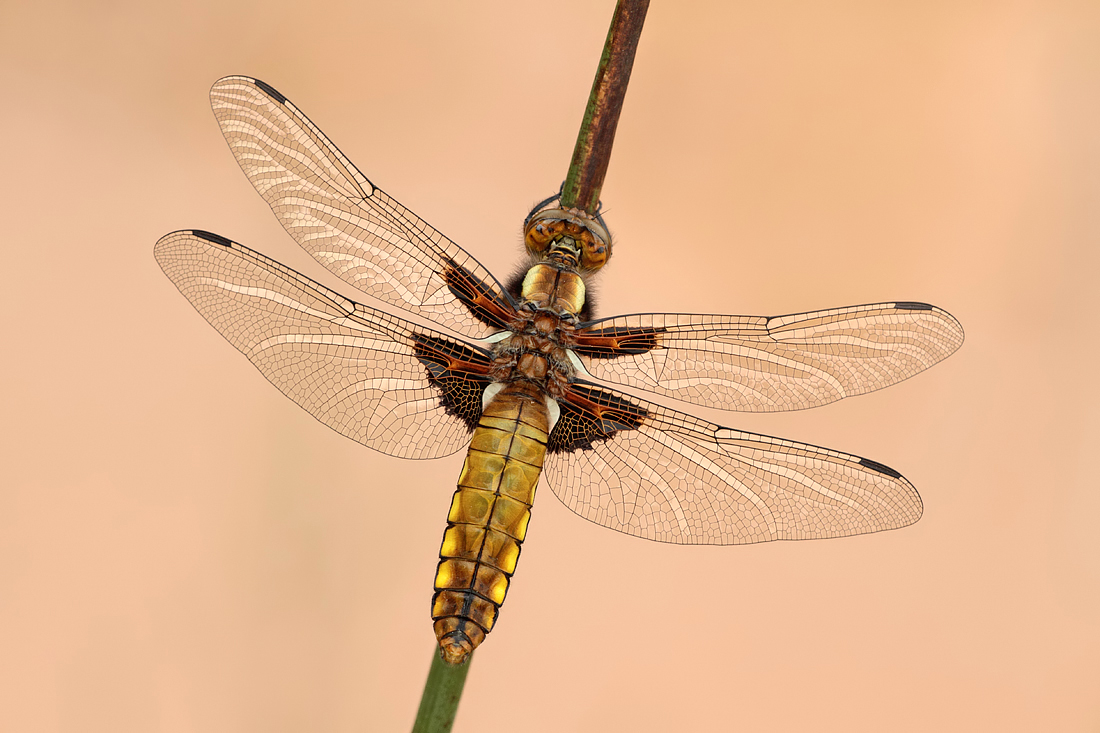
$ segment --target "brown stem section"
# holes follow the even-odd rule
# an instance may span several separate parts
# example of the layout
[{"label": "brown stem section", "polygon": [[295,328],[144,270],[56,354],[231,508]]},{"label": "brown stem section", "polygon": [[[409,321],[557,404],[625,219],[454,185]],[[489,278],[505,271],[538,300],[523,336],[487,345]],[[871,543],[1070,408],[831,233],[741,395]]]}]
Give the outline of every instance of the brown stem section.
[{"label": "brown stem section", "polygon": [[608,166],[616,129],[630,76],[639,39],[650,0],[618,0],[583,119],[562,193],[560,205],[564,208],[578,208],[590,214],[596,214],[601,189]]}]

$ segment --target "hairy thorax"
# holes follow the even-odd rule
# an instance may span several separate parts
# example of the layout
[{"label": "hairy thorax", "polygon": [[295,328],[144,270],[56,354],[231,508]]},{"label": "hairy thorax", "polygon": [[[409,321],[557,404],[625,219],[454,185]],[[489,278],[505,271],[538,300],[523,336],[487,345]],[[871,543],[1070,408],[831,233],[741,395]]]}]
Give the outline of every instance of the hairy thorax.
[{"label": "hairy thorax", "polygon": [[575,272],[546,264],[538,264],[531,268],[524,280],[524,302],[510,326],[510,333],[495,344],[491,377],[498,382],[528,381],[538,386],[553,399],[560,399],[576,374],[576,370],[567,351],[575,345],[576,314],[584,304],[584,280]]},{"label": "hairy thorax", "polygon": [[534,383],[554,399],[560,399],[576,372],[567,352],[573,343],[574,326],[550,311],[537,310],[529,312],[523,311],[511,327],[512,332],[495,345],[493,365],[490,374],[494,381],[508,383],[521,380]]}]

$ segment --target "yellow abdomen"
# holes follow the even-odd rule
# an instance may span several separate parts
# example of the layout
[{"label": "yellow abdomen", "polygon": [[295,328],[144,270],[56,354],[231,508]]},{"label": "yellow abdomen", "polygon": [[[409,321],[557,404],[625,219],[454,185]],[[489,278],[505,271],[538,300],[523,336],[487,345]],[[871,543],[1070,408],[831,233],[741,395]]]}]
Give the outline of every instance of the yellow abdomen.
[{"label": "yellow abdomen", "polygon": [[453,499],[441,548],[432,607],[435,631],[446,662],[461,663],[493,627],[520,554],[548,441],[549,421],[546,399],[542,391],[527,382],[515,382],[500,390],[484,409],[472,439]]}]

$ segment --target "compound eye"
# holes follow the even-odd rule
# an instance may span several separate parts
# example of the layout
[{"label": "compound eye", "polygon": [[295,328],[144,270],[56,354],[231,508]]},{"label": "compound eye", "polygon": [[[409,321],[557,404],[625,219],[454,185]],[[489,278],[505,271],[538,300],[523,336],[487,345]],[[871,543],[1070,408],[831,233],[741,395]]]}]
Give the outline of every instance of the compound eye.
[{"label": "compound eye", "polygon": [[533,254],[540,255],[546,253],[555,239],[560,236],[563,229],[562,221],[547,217],[548,212],[540,212],[527,223],[524,234],[525,247]]},{"label": "compound eye", "polygon": [[600,222],[577,210],[547,209],[537,213],[528,220],[524,232],[524,243],[529,252],[536,255],[545,255],[559,238],[566,237],[573,240],[579,245],[580,265],[583,269],[594,271],[602,267],[611,255],[611,236]]},{"label": "compound eye", "polygon": [[610,247],[607,243],[603,242],[598,239],[586,239],[584,243],[581,261],[582,267],[592,270],[596,270],[602,267],[606,262],[610,254]]}]

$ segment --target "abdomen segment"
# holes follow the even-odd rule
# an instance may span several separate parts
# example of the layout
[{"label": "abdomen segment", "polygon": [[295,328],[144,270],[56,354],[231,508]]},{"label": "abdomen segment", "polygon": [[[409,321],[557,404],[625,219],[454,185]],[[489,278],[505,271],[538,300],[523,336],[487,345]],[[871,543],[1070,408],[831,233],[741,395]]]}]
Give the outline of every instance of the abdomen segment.
[{"label": "abdomen segment", "polygon": [[461,664],[492,628],[504,599],[521,550],[545,453],[549,429],[549,418],[545,394],[531,384],[516,381],[500,390],[484,409],[472,439],[452,503],[440,552],[432,610],[435,630],[445,661]]}]

